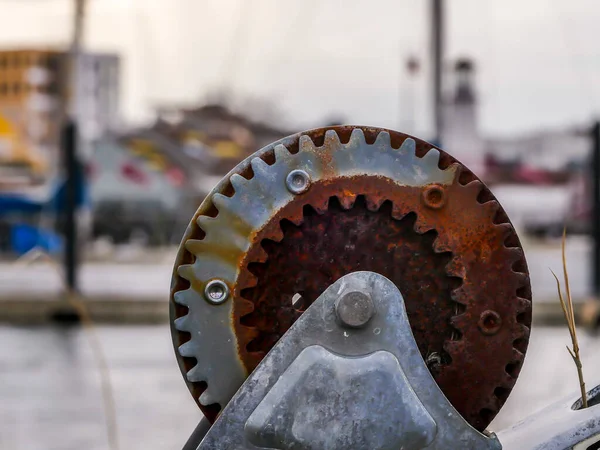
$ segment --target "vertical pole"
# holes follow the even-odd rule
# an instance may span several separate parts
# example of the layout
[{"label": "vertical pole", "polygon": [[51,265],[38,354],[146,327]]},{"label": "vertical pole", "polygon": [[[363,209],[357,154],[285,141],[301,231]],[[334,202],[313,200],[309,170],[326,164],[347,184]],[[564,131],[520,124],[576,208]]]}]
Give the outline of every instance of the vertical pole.
[{"label": "vertical pole", "polygon": [[77,244],[78,240],[77,233],[78,229],[77,218],[78,200],[82,195],[81,191],[83,187],[83,175],[78,157],[78,147],[79,139],[77,123],[78,93],[78,77],[85,10],[85,0],[74,0],[74,19],[72,40],[69,55],[70,71],[68,83],[69,101],[67,113],[63,126],[61,144],[65,177],[64,202],[64,226],[65,248],[64,262],[65,270],[65,281],[69,292],[78,292],[78,259]]},{"label": "vertical pole", "polygon": [[593,260],[591,265],[592,269],[592,293],[596,299],[600,299],[600,122],[596,122],[592,129],[592,171],[591,175],[592,179],[590,184],[592,191],[591,196],[592,206],[591,211],[592,215],[591,220],[591,232],[593,243]]},{"label": "vertical pole", "polygon": [[443,128],[442,105],[442,76],[443,50],[443,38],[444,34],[443,23],[443,7],[442,0],[431,0],[431,38],[432,52],[433,90],[432,94],[433,98],[434,134],[433,140],[435,145],[440,146]]},{"label": "vertical pole", "polygon": [[78,160],[77,155],[77,129],[75,121],[69,118],[64,125],[62,136],[63,162],[66,179],[64,193],[64,215],[65,219],[64,223],[65,253],[64,257],[65,271],[65,281],[69,292],[77,292],[78,286],[77,270],[78,266],[77,241],[77,215],[78,193],[80,186],[80,177]]}]

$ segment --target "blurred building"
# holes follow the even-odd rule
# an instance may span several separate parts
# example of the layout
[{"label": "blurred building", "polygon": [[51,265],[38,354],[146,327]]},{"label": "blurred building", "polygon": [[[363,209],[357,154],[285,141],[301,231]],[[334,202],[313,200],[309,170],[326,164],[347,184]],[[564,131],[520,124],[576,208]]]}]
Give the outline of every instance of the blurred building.
[{"label": "blurred building", "polygon": [[147,157],[148,154],[161,155],[148,148],[153,143],[139,139],[133,143],[125,143],[117,139],[103,139],[95,145],[89,172],[90,194],[94,209],[93,236],[108,238],[117,244],[140,239],[147,244],[156,245],[175,244],[179,241],[197,205],[189,189],[185,189],[183,175],[179,169],[158,156]]},{"label": "blurred building", "polygon": [[94,209],[93,230],[95,237],[109,237],[116,243],[126,242],[136,236],[142,236],[149,244],[170,244],[177,243],[199,204],[224,175],[242,160],[260,148],[290,133],[266,124],[250,120],[245,115],[233,112],[223,105],[212,104],[191,109],[179,108],[166,108],[161,110],[157,119],[151,126],[120,133],[113,139],[102,139],[95,146],[89,172],[91,198]]},{"label": "blurred building", "polygon": [[478,98],[476,92],[475,65],[469,58],[461,58],[454,63],[452,72],[448,75],[449,89],[445,94],[442,139],[443,147],[477,174],[485,178],[490,169],[506,168],[505,174],[515,173],[524,166],[530,172],[546,173],[546,176],[532,177],[532,182],[544,179],[549,182],[565,182],[565,176],[557,173],[585,164],[590,154],[590,145],[589,130],[585,127],[576,127],[565,129],[551,129],[534,131],[526,134],[497,137],[484,136],[478,126]]},{"label": "blurred building", "polygon": [[162,108],[155,124],[144,132],[145,137],[155,142],[165,158],[178,165],[192,180],[193,187],[202,196],[206,195],[218,180],[244,159],[259,149],[291,133],[272,125],[255,121],[243,114],[231,111],[228,107],[220,104],[211,104],[193,108]]},{"label": "blurred building", "polygon": [[586,171],[592,145],[588,127],[539,130],[524,134],[498,137],[485,136],[478,127],[478,104],[475,86],[475,66],[471,60],[464,58],[456,61],[448,78],[448,90],[444,98],[442,146],[486,182],[494,185],[494,191],[517,226],[539,234],[560,232],[566,222],[571,231],[586,231],[589,213],[589,175]]},{"label": "blurred building", "polygon": [[486,146],[478,128],[477,99],[475,89],[475,72],[473,62],[469,59],[464,58],[456,61],[454,69],[449,78],[451,87],[444,100],[441,140],[443,148],[476,173],[483,177],[485,170],[484,162]]},{"label": "blurred building", "polygon": [[80,117],[80,125],[83,149],[90,149],[90,142],[118,126],[119,59],[117,55],[84,53],[79,60],[79,70],[75,88],[71,89],[70,63],[69,54],[65,51],[38,49],[0,50],[0,178],[6,180],[12,178],[26,179],[28,183],[43,182],[55,174],[58,165],[60,133],[72,96],[76,99],[75,108]]}]

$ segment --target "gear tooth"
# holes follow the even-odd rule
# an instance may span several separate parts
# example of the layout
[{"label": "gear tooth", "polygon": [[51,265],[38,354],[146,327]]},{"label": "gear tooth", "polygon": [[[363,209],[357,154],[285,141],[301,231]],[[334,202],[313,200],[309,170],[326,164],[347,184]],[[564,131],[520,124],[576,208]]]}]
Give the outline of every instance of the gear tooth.
[{"label": "gear tooth", "polygon": [[531,307],[532,302],[529,300],[524,298],[518,297],[517,298],[517,314],[520,314],[529,310]]},{"label": "gear tooth", "polygon": [[195,382],[208,382],[207,377],[205,371],[206,367],[201,366],[198,362],[187,372],[188,381]]},{"label": "gear tooth", "polygon": [[357,197],[356,195],[348,193],[348,194],[344,195],[340,195],[337,197],[341,206],[344,210],[347,210],[352,209],[356,201]]},{"label": "gear tooth", "polygon": [[368,210],[373,211],[378,211],[385,200],[385,198],[381,197],[376,197],[374,198],[370,197],[366,197],[366,205]]},{"label": "gear tooth", "polygon": [[482,204],[481,205],[481,206],[492,221],[494,219],[500,207],[499,203],[495,200],[491,200],[487,202]]},{"label": "gear tooth", "polygon": [[194,345],[192,342],[193,341],[189,341],[184,343],[178,347],[179,354],[184,357],[193,357],[195,356]]},{"label": "gear tooth", "polygon": [[[184,265],[180,265],[177,269],[177,272],[178,276],[188,281],[192,281],[194,277],[194,272],[193,265],[191,264],[182,264]],[[184,291],[180,291],[178,292],[182,292]]]},{"label": "gear tooth", "polygon": [[519,288],[520,287],[526,286],[529,282],[529,277],[526,273],[518,272],[513,272],[513,275],[518,281]]},{"label": "gear tooth", "polygon": [[463,313],[452,317],[450,320],[451,325],[460,331],[464,330],[465,329],[470,325],[471,325],[471,321],[467,315]]},{"label": "gear tooth", "polygon": [[212,394],[212,389],[211,391],[210,386],[208,386],[206,390],[200,395],[199,400],[199,401],[202,405],[207,406],[213,404],[217,402],[217,398]]},{"label": "gear tooth", "polygon": [[196,222],[200,229],[201,229],[206,232],[207,232],[217,219],[212,217],[201,215],[196,219]]},{"label": "gear tooth", "polygon": [[435,149],[436,148],[432,148],[421,158],[422,160],[424,165],[428,167],[432,167],[439,168],[439,164],[440,154],[439,150]]},{"label": "gear tooth", "polygon": [[[184,244],[185,249],[192,254],[196,255],[198,254],[197,252],[201,245],[204,240],[192,239],[188,239]],[[189,268],[186,273],[193,277],[194,276],[193,272],[189,271]],[[185,278],[189,281],[194,281],[191,279]]]},{"label": "gear tooth", "polygon": [[[325,213],[328,209],[329,203],[329,198],[326,198],[322,200],[316,201],[311,204],[317,213],[321,215]],[[304,219],[302,215],[301,216],[297,218],[296,222],[294,222],[297,226],[301,225]]]},{"label": "gear tooth", "polygon": [[442,238],[438,235],[435,239],[432,245],[433,249],[436,253],[442,253],[451,252],[451,247],[447,241]]},{"label": "gear tooth", "polygon": [[467,294],[465,290],[464,286],[460,286],[452,291],[451,294],[451,298],[454,302],[459,304],[464,305],[463,299]]},{"label": "gear tooth", "polygon": [[425,220],[420,216],[417,216],[417,219],[413,227],[414,231],[419,234],[423,234],[435,228],[433,224]]},{"label": "gear tooth", "polygon": [[[243,317],[251,313],[255,310],[255,306],[254,305],[251,301],[241,298],[238,305],[237,305],[240,317]],[[247,288],[251,287],[252,286],[247,286]],[[256,334],[257,336],[256,330],[254,334]]]},{"label": "gear tooth", "polygon": [[311,152],[315,150],[315,147],[314,143],[311,138],[307,135],[301,135],[299,139],[299,151],[302,152],[306,151]]},{"label": "gear tooth", "polygon": [[495,412],[499,411],[502,405],[502,404],[501,400],[495,395],[493,394],[488,397],[487,396],[486,402],[482,405],[483,407]]},{"label": "gear tooth", "polygon": [[377,136],[375,141],[373,145],[379,147],[381,147],[387,149],[391,147],[391,138],[389,132],[385,131],[381,131]]},{"label": "gear tooth", "polygon": [[409,212],[404,209],[403,205],[395,203],[392,206],[392,211],[391,216],[396,220],[402,220]]},{"label": "gear tooth", "polygon": [[189,289],[185,289],[174,293],[173,298],[176,303],[180,305],[189,307],[191,302],[190,301],[189,296],[190,292]]},{"label": "gear tooth", "polygon": [[524,339],[522,338],[528,339],[530,334],[530,329],[526,326],[522,324],[518,323],[516,327],[517,330],[516,333],[518,336],[517,340],[518,339]]},{"label": "gear tooth", "polygon": [[499,382],[500,386],[510,389],[514,388],[515,382],[515,378],[514,378],[505,371],[504,371],[501,376],[502,377],[500,381]]},{"label": "gear tooth", "polygon": [[463,278],[466,276],[466,269],[459,257],[454,257],[446,266],[446,272],[448,275]]},{"label": "gear tooth", "polygon": [[287,218],[287,220],[288,220],[294,224],[294,225],[299,226],[303,223],[304,219],[303,215],[301,214],[297,214]]},{"label": "gear tooth", "polygon": [[414,139],[410,138],[406,138],[401,145],[399,149],[399,152],[408,156],[415,157],[416,157],[416,143]]},{"label": "gear tooth", "polygon": [[284,238],[284,234],[280,227],[275,227],[272,232],[269,236],[269,240],[270,239],[276,242],[282,242],[280,241]]},{"label": "gear tooth", "polygon": [[212,197],[212,200],[214,205],[220,213],[226,212],[233,213],[231,205],[231,198],[219,193],[215,193]]},{"label": "gear tooth", "polygon": [[351,144],[353,145],[357,145],[361,146],[366,144],[366,140],[363,132],[362,129],[356,128],[352,131],[348,144],[346,144],[347,146]]},{"label": "gear tooth", "polygon": [[466,192],[469,197],[471,197],[471,199],[476,200],[483,188],[483,184],[479,181],[475,180],[465,185],[461,185],[461,189]]},{"label": "gear tooth", "polygon": [[507,246],[507,241],[510,237],[511,239],[515,233],[513,226],[509,223],[507,222],[505,223],[496,224],[494,225],[498,232],[498,233],[504,237],[504,241],[503,243],[506,247],[507,248],[516,248]]},{"label": "gear tooth", "polygon": [[258,245],[254,248],[256,248],[256,252],[253,256],[252,260],[253,262],[262,263],[266,262],[268,259],[268,254],[264,248],[260,245]]},{"label": "gear tooth", "polygon": [[274,151],[275,157],[276,162],[282,162],[280,161],[287,160],[291,155],[291,154],[285,145],[281,144],[279,144],[274,147]]},{"label": "gear tooth", "polygon": [[324,145],[324,147],[331,148],[340,148],[341,146],[341,142],[339,136],[335,130],[327,130],[325,134]]},{"label": "gear tooth", "polygon": [[270,176],[269,171],[269,165],[259,157],[256,157],[251,160],[251,164],[254,174],[254,179],[258,177],[259,178],[264,178]]},{"label": "gear tooth", "polygon": [[245,276],[243,281],[240,281],[239,277],[238,279],[238,287],[240,291],[240,292],[245,289],[253,288],[253,287],[257,286],[258,282],[258,278],[248,270],[246,270],[246,276]]},{"label": "gear tooth", "polygon": [[249,180],[238,174],[233,174],[230,178],[230,183],[231,183],[233,187],[235,192],[243,191],[248,185],[249,181]]},{"label": "gear tooth", "polygon": [[174,321],[175,328],[180,331],[186,332],[190,331],[188,315],[184,315],[184,316],[179,317],[176,319]]},{"label": "gear tooth", "polygon": [[504,250],[505,255],[506,253],[506,258],[511,266],[511,267],[517,262],[521,260],[524,256],[522,249],[518,247],[506,247]]},{"label": "gear tooth", "polygon": [[511,353],[511,363],[521,363],[524,359],[524,354],[522,353],[517,349],[513,347]]}]

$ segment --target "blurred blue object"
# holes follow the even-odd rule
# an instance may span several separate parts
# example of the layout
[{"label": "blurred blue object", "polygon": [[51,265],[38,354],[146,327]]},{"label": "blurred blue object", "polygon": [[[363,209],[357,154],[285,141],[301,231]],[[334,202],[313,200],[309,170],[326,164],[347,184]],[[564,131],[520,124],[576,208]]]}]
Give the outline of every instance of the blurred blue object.
[{"label": "blurred blue object", "polygon": [[[0,192],[0,216],[17,213],[53,213],[57,214],[64,211],[66,200],[66,181],[63,179],[57,179],[50,185],[33,193]],[[88,190],[84,173],[82,168],[78,168],[76,175],[76,203],[77,207],[87,206],[89,202]]]},{"label": "blurred blue object", "polygon": [[11,240],[13,252],[19,255],[23,255],[36,247],[50,254],[55,254],[60,252],[62,247],[62,241],[61,237],[51,231],[40,229],[30,225],[24,224],[14,224],[11,229]]}]

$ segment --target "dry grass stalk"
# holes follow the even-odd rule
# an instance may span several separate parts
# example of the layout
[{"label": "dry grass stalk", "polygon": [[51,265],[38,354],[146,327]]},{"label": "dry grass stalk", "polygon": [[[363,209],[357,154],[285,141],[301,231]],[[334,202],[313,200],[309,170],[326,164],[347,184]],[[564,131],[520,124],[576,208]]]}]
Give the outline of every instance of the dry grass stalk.
[{"label": "dry grass stalk", "polygon": [[[112,387],[110,379],[110,370],[99,339],[97,335],[94,323],[84,301],[82,301],[77,293],[67,290],[66,295],[67,301],[77,313],[83,325],[90,346],[97,362],[100,375],[103,402],[106,419],[107,438],[110,450],[119,450],[117,422],[116,421],[115,404]],[[59,274],[63,274],[61,268],[55,260],[46,253],[38,248],[34,248],[15,261],[14,265],[27,265],[39,260],[47,261]]]},{"label": "dry grass stalk", "polygon": [[559,280],[555,273],[551,270],[557,284],[558,295],[563,312],[566,320],[572,343],[572,349],[567,346],[566,347],[574,362],[577,370],[579,381],[583,408],[588,408],[587,396],[583,374],[582,364],[580,356],[575,322],[573,305],[569,282],[566,258],[566,226],[562,237],[562,255],[563,273],[566,290],[566,302],[563,295],[561,285]]}]

